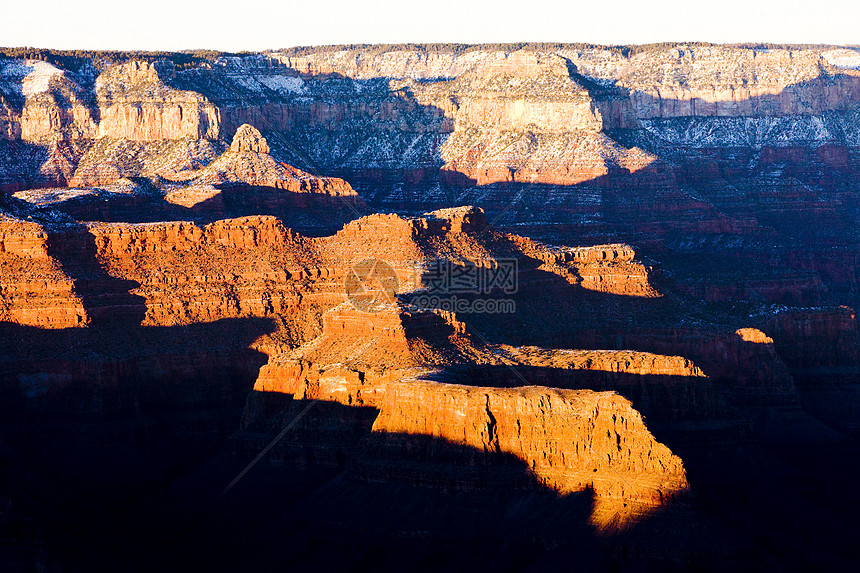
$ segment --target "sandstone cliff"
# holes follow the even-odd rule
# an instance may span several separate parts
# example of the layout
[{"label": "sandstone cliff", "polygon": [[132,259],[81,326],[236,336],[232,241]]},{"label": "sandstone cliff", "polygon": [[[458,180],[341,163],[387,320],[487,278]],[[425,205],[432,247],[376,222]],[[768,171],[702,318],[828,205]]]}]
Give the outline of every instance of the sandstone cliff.
[{"label": "sandstone cliff", "polygon": [[173,89],[164,81],[175,73],[171,66],[138,62],[132,62],[112,68],[100,75],[96,82],[95,88],[100,114],[98,137],[139,141],[173,140],[187,138],[197,139],[218,137],[219,129],[218,109],[198,93]]},{"label": "sandstone cliff", "polygon": [[48,328],[65,328],[85,325],[88,319],[81,300],[74,291],[74,280],[48,252],[48,232],[39,224],[15,218],[0,212],[0,301],[0,320],[18,324]]},{"label": "sandstone cliff", "polygon": [[[508,389],[436,382],[409,374],[409,370],[436,366],[435,377],[440,375],[438,368],[467,359],[499,365],[499,350],[474,347],[464,326],[452,317],[426,311],[393,308],[369,315],[354,311],[348,303],[327,313],[322,336],[292,353],[274,357],[262,370],[255,389],[288,393],[299,399],[323,399],[354,407],[373,407],[380,411],[373,425],[372,449],[383,461],[363,467],[361,474],[372,481],[393,479],[429,485],[427,473],[433,470],[387,465],[384,452],[398,448],[406,435],[424,436],[479,450],[511,454],[525,462],[540,482],[564,494],[589,489],[595,493],[597,503],[591,519],[597,528],[615,529],[626,527],[688,488],[681,461],[652,437],[628,401],[614,394],[580,390],[552,390],[536,386]],[[584,353],[579,357],[549,351],[556,359],[553,366],[573,370],[580,368],[642,374],[660,372],[659,360],[644,361],[635,352],[616,360],[600,353]],[[703,376],[696,368],[674,357],[657,357],[666,359],[670,373]],[[517,353],[515,349],[505,354],[508,365],[535,363],[534,352]],[[422,457],[425,464],[434,462],[433,452]],[[461,483],[460,487],[472,488],[477,484]],[[497,377],[492,384],[503,385]]]},{"label": "sandstone cliff", "polygon": [[[526,462],[540,482],[564,493],[592,489],[598,499],[591,521],[600,528],[625,527],[651,509],[665,503],[688,487],[681,460],[647,431],[640,416],[625,399],[611,393],[555,390],[533,387],[511,390],[431,384],[412,381],[403,381],[387,386],[385,398],[373,427],[374,432],[386,434],[413,434],[426,435],[479,450],[510,453]],[[369,469],[372,478],[388,477],[390,470],[384,466]],[[387,440],[399,440],[395,435]]]}]

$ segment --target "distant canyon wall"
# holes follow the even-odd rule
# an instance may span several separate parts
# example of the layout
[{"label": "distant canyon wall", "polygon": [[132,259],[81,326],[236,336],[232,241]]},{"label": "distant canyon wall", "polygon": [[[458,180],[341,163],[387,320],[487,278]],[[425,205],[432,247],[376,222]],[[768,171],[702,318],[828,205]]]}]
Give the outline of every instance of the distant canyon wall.
[{"label": "distant canyon wall", "polygon": [[0,64],[0,137],[10,140],[53,141],[64,139],[123,138],[135,141],[193,138],[230,138],[237,125],[249,122],[269,130],[361,128],[369,119],[391,131],[449,133],[477,128],[561,134],[639,127],[639,121],[679,118],[779,118],[793,116],[819,116],[853,110],[860,97],[859,53],[848,50],[762,50],[721,47],[689,47],[681,45],[629,55],[610,49],[560,49],[549,52],[482,49],[461,54],[392,49],[388,51],[322,50],[298,57],[278,52],[247,58],[227,58],[196,68],[178,71],[170,62],[132,62],[107,68],[104,72],[65,70],[41,61],[3,60]]},{"label": "distant canyon wall", "polygon": [[[427,210],[469,202],[506,215],[501,223],[531,224],[531,234],[551,231],[557,223],[574,224],[609,242],[619,237],[605,234],[607,224],[624,240],[647,240],[655,248],[684,252],[704,249],[718,235],[734,235],[730,249],[736,256],[785,265],[822,276],[763,276],[731,292],[713,284],[704,296],[716,300],[740,298],[816,305],[824,296],[819,285],[856,292],[856,195],[851,190],[860,168],[860,54],[854,49],[761,49],[676,45],[635,50],[563,47],[541,51],[494,48],[454,51],[374,47],[283,51],[244,57],[225,57],[182,70],[169,62],[130,62],[97,71],[95,64],[72,70],[37,61],[0,61],[0,189],[16,191],[28,187],[105,184],[122,177],[156,177],[201,168],[217,158],[240,125],[248,123],[263,131],[276,158],[315,174],[341,176],[371,205]],[[665,238],[674,233],[697,235],[695,241]],[[703,285],[691,284],[682,288],[701,294]]]}]

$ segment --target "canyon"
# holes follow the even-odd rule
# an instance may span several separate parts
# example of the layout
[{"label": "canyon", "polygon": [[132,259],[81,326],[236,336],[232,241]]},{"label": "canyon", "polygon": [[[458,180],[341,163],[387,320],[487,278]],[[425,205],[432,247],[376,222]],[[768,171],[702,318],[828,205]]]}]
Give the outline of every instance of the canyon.
[{"label": "canyon", "polygon": [[562,44],[506,46],[337,46],[206,57],[190,65],[178,55],[110,53],[88,59],[45,50],[39,59],[0,57],[0,559],[10,570],[319,569],[557,568],[576,563],[593,570],[766,568],[789,571],[843,567],[857,560],[852,527],[860,416],[860,330],[858,326],[860,239],[860,52],[852,48],[673,44],[624,48]]}]

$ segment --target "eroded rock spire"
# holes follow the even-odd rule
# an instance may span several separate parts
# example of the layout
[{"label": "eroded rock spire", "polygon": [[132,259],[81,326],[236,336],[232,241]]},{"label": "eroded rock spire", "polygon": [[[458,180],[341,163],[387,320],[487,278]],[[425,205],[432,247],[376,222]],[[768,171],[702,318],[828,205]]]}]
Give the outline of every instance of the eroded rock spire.
[{"label": "eroded rock spire", "polygon": [[242,124],[236,131],[230,147],[231,151],[238,152],[270,153],[266,140],[262,135],[259,130],[249,124]]}]

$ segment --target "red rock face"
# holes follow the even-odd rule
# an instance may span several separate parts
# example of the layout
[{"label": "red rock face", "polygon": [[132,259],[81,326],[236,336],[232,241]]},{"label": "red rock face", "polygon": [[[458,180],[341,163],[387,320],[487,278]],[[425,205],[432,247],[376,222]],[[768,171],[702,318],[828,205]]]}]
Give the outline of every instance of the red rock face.
[{"label": "red rock face", "polygon": [[[526,462],[540,482],[562,493],[592,489],[598,499],[591,521],[598,527],[623,527],[688,488],[682,461],[648,432],[639,415],[626,400],[614,394],[534,388],[508,389],[443,386],[407,380],[388,385],[379,416],[374,422],[373,431],[384,434],[413,434],[429,436],[482,451],[511,453]],[[578,443],[578,448],[560,448],[563,443]],[[383,476],[387,467],[373,468]]]},{"label": "red rock face", "polygon": [[[581,390],[557,391],[480,388],[404,379],[406,369],[462,361],[467,354],[494,362],[493,354],[473,347],[465,326],[450,313],[397,309],[367,315],[346,303],[322,316],[322,337],[311,341],[298,357],[275,358],[261,373],[257,385],[260,390],[287,392],[302,398],[316,397],[380,409],[373,431],[391,434],[419,434],[480,450],[490,448],[519,458],[531,467],[539,482],[562,493],[592,489],[599,499],[593,518],[597,527],[623,527],[687,487],[681,461],[649,434],[629,402],[613,395]],[[301,323],[320,310],[337,303],[345,295],[337,290],[348,268],[341,261],[372,256],[418,262],[440,238],[470,249],[469,234],[480,235],[487,226],[480,212],[465,209],[436,212],[429,218],[410,221],[394,216],[377,215],[355,222],[333,237],[315,241],[295,235],[273,218],[257,217],[220,221],[201,228],[192,223],[124,224],[92,224],[83,233],[93,241],[95,256],[105,274],[104,281],[122,280],[138,286],[129,293],[142,299],[145,326],[176,325],[252,316],[293,316],[295,320],[284,334],[307,339],[314,326]],[[568,368],[702,376],[692,365],[667,366],[632,355],[614,362],[606,356],[565,362]],[[11,222],[2,242],[10,256],[50,259],[38,226]],[[601,249],[562,251],[553,258],[553,264],[616,262],[632,263],[634,251],[622,245]],[[342,371],[316,366],[347,358],[364,364],[364,373],[335,384]],[[103,297],[89,309],[95,316],[119,312],[117,301]],[[542,455],[552,441],[571,440],[575,449],[558,451],[558,459]],[[556,422],[569,416],[566,411],[590,413],[572,429],[561,428]],[[87,268],[59,251],[65,267],[82,277]],[[521,427],[532,428],[532,437],[516,436]],[[260,346],[274,353],[279,346],[273,340]],[[605,450],[601,440],[612,440],[614,454]],[[366,479],[377,479],[384,467],[369,472]],[[8,317],[20,323],[24,315],[11,313]],[[416,283],[403,280],[403,289],[414,288]],[[429,410],[414,407],[426,403]],[[87,291],[102,287],[90,284]]]},{"label": "red rock face", "polygon": [[38,224],[0,215],[0,315],[0,321],[45,328],[65,328],[83,326],[88,321],[86,312],[79,297],[74,292],[72,279],[48,253],[47,232]]},{"label": "red rock face", "polygon": [[522,237],[510,236],[529,256],[544,262],[540,269],[560,275],[571,283],[588,290],[626,296],[651,297],[661,296],[649,282],[649,269],[640,262],[635,259],[636,254],[632,247],[624,244],[598,245],[592,247],[560,248],[543,245]]},{"label": "red rock face", "polygon": [[[289,393],[298,399],[332,400],[345,405],[377,408],[379,414],[373,424],[374,448],[395,449],[407,435],[425,436],[457,446],[513,455],[529,467],[539,482],[563,494],[590,489],[597,495],[591,522],[600,529],[625,528],[688,488],[682,462],[649,434],[638,412],[626,400],[612,393],[581,390],[554,390],[538,387],[507,389],[469,386],[416,379],[403,366],[421,367],[430,356],[443,363],[469,344],[465,326],[439,314],[399,312],[395,309],[369,314],[353,311],[347,304],[325,314],[323,335],[294,354],[274,357],[261,371],[255,388],[260,391]],[[556,356],[555,366],[622,372],[702,375],[700,371],[676,357],[650,357],[630,352],[620,360],[606,355],[585,353],[571,361],[568,354]],[[393,478],[421,484],[427,468],[400,469],[383,464],[364,467],[363,476],[373,481]],[[526,364],[538,360],[528,352],[516,356]],[[349,366],[323,367],[334,360],[346,360]],[[384,374],[373,372],[382,365],[388,366]],[[427,340],[435,343],[435,352],[425,346]],[[490,351],[481,360],[495,360]],[[454,348],[444,349],[457,339]],[[467,482],[460,487],[476,487]]]},{"label": "red rock face", "polygon": [[[122,279],[135,281],[140,286],[132,292],[146,298],[146,315],[143,323],[147,325],[168,325],[217,320],[224,318],[288,314],[303,297],[293,281],[307,275],[307,268],[315,262],[313,252],[304,252],[303,240],[284,227],[276,218],[251,217],[217,222],[201,228],[192,223],[175,223],[132,225],[92,225],[89,230],[94,238],[97,255],[108,273]],[[186,268],[180,277],[161,269]]]}]

